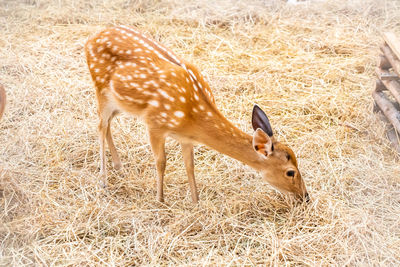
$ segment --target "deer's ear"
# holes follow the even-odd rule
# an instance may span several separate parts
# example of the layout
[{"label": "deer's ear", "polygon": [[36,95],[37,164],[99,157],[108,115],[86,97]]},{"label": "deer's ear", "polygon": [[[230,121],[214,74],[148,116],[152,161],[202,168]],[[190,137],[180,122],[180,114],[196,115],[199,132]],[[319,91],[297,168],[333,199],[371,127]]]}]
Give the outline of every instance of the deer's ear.
[{"label": "deer's ear", "polygon": [[252,140],[253,147],[256,152],[261,154],[262,156],[266,157],[271,154],[274,150],[273,142],[271,137],[266,134],[262,129],[259,128],[254,132],[253,137],[253,142]]},{"label": "deer's ear", "polygon": [[254,130],[256,130],[259,128],[261,129],[271,137],[273,136],[273,132],[269,120],[267,116],[264,112],[258,105],[254,105],[252,113],[252,125]]}]

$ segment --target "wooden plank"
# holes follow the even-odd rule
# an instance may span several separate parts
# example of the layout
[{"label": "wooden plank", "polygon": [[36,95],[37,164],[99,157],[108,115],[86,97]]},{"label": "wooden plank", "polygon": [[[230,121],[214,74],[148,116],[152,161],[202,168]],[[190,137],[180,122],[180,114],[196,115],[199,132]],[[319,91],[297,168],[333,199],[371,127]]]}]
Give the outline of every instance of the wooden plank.
[{"label": "wooden plank", "polygon": [[383,69],[377,67],[375,70],[376,74],[380,80],[384,81],[385,80],[398,80],[399,78],[400,77],[395,74],[394,74],[387,70],[383,70]]},{"label": "wooden plank", "polygon": [[[381,83],[385,86],[384,87],[388,89],[399,104],[400,104],[400,84],[399,82],[395,80],[381,79]],[[389,75],[387,70],[383,70],[378,68],[376,70],[377,74],[379,74],[384,77]],[[377,90],[378,83],[377,81],[376,88]]]},{"label": "wooden plank", "polygon": [[384,90],[388,90],[387,89],[384,84],[383,84],[381,80],[377,79],[376,78],[375,85],[375,91],[379,92]]},{"label": "wooden plank", "polygon": [[399,134],[400,132],[400,113],[394,106],[387,98],[383,92],[379,92],[373,91],[372,95],[376,103],[393,126],[396,130]]},{"label": "wooden plank", "polygon": [[2,118],[6,104],[7,100],[6,97],[6,93],[4,88],[0,83],[0,119]]},{"label": "wooden plank", "polygon": [[386,81],[382,81],[382,82],[385,86],[391,93],[398,103],[400,103],[400,86],[399,82],[393,80],[389,81],[388,80]]},{"label": "wooden plank", "polygon": [[393,148],[400,154],[400,142],[399,135],[382,112],[378,106],[376,111],[380,118],[386,125],[386,133],[387,137],[392,144]]},{"label": "wooden plank", "polygon": [[391,65],[387,58],[383,55],[379,55],[377,62],[378,67],[382,69],[387,69],[391,68]]},{"label": "wooden plank", "polygon": [[400,60],[395,56],[393,52],[389,47],[390,46],[385,45],[383,46],[381,46],[381,50],[384,54],[387,60],[388,60],[394,71],[399,77],[400,75]]},{"label": "wooden plank", "polygon": [[400,42],[396,35],[392,32],[385,32],[383,35],[383,37],[386,43],[387,43],[394,53],[396,55],[397,59],[400,59]]}]

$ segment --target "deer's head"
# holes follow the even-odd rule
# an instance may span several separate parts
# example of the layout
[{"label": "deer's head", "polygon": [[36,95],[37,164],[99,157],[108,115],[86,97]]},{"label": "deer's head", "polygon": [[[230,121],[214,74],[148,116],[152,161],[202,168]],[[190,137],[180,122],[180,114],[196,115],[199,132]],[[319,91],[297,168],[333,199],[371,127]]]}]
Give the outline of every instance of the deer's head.
[{"label": "deer's head", "polygon": [[266,114],[256,105],[253,107],[252,120],[252,126],[255,131],[253,135],[253,149],[259,154],[261,165],[260,171],[264,179],[270,184],[283,193],[292,193],[297,197],[309,201],[309,196],[299,170],[296,158],[294,152],[287,146],[277,141],[273,135],[272,127]]}]

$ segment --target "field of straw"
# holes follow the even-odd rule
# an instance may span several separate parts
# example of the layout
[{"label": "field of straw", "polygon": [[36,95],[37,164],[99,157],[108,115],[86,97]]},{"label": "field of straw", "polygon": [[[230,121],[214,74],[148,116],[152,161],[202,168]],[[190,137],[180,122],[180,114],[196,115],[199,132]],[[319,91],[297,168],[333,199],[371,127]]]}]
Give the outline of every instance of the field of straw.
[{"label": "field of straw", "polygon": [[[373,112],[372,90],[375,64],[383,31],[390,30],[400,35],[400,2],[386,0],[311,1],[292,6],[282,0],[246,1],[114,0],[0,0],[0,82],[7,89],[8,105],[0,126],[0,266],[108,266],[171,265],[186,266],[245,265],[392,266],[400,265],[400,172],[399,157],[385,136],[385,126]],[[195,148],[195,169],[200,195],[199,205],[192,204],[179,144],[170,138],[167,144],[168,161],[166,173],[165,204],[155,201],[155,166],[143,123],[127,115],[120,115],[113,122],[115,141],[123,163],[122,171],[112,170],[108,149],[109,187],[104,190],[98,189],[99,153],[95,92],[85,61],[83,47],[88,37],[109,25],[135,26],[199,67],[210,84],[221,112],[246,132],[252,133],[250,118],[253,103],[259,104],[269,116],[277,138],[290,145],[298,157],[300,168],[312,200],[310,204],[296,203],[276,191],[249,167],[203,146]]]}]

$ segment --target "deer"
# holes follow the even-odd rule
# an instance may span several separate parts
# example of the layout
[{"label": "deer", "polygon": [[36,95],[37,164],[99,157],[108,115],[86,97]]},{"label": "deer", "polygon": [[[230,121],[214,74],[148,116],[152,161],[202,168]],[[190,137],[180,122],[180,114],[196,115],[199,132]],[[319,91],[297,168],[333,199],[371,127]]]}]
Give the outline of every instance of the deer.
[{"label": "deer", "polygon": [[0,119],[1,119],[4,113],[6,102],[6,93],[4,88],[0,83]]},{"label": "deer", "polygon": [[155,161],[157,176],[156,188],[158,202],[164,202],[163,182],[166,165],[165,140],[168,136],[177,140],[181,147],[183,159],[188,179],[192,202],[197,203],[199,199],[194,172],[194,145],[202,144],[241,162],[260,172],[265,181],[282,193],[294,195],[296,199],[309,201],[309,196],[299,170],[296,157],[291,148],[275,139],[270,122],[266,114],[258,105],[254,105],[252,112],[253,135],[245,133],[228,120],[217,108],[214,97],[208,84],[196,67],[178,56],[163,45],[142,33],[138,29],[125,26],[114,26],[103,30],[88,39],[85,45],[85,53],[90,74],[95,86],[99,120],[98,126],[100,146],[100,179],[103,186],[107,185],[105,142],[108,144],[114,169],[120,169],[122,164],[114,143],[110,127],[112,119],[119,113],[124,112],[142,119],[147,126],[148,138]]}]

